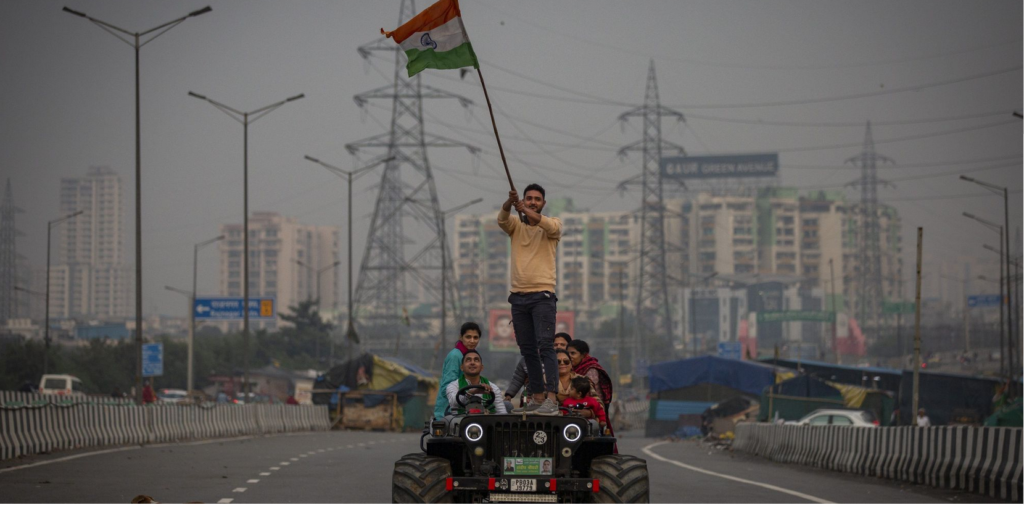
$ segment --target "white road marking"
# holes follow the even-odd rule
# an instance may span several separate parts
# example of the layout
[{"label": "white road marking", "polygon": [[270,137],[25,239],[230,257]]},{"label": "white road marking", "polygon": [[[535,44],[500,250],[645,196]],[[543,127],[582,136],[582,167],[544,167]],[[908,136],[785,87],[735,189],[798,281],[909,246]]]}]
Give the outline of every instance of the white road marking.
[{"label": "white road marking", "polygon": [[666,441],[654,443],[646,446],[641,450],[646,454],[658,460],[678,466],[685,469],[742,483],[756,486],[783,493],[798,497],[815,503],[826,504],[832,504],[833,502],[809,495],[777,486],[719,473],[685,464],[678,461],[663,457],[651,451],[652,448],[669,443],[671,443]]},{"label": "white road marking", "polygon": [[274,467],[270,467],[270,470],[275,471],[280,469],[280,467],[276,466]]},{"label": "white road marking", "polygon": [[142,447],[136,446],[131,446],[104,450],[75,455],[39,462],[8,468],[0,469],[0,473],[3,473],[25,468],[72,460],[88,456],[131,450],[139,449]]},{"label": "white road marking", "polygon": [[280,465],[284,465],[285,466],[290,465],[290,462],[281,462]]},{"label": "white road marking", "polygon": [[[307,454],[303,454],[299,455],[300,458],[304,458],[308,456]],[[293,460],[295,460],[294,457]]]},{"label": "white road marking", "polygon": [[258,483],[259,481],[259,479],[251,479],[247,480],[247,483]]},{"label": "white road marking", "polygon": [[217,503],[222,504],[229,504],[233,502],[233,499],[231,498],[222,498],[224,499],[220,499]]},{"label": "white road marking", "polygon": [[321,449],[316,452],[321,453],[325,452],[325,450],[323,449]]},{"label": "white road marking", "polygon": [[269,472],[262,472],[258,475],[263,476],[268,476],[272,474]]},{"label": "white road marking", "polygon": [[244,487],[237,487],[239,488],[235,488],[232,492],[237,493],[241,493],[246,491],[248,489]]},{"label": "white road marking", "polygon": [[300,460],[297,458],[290,458],[291,461],[296,462]]}]

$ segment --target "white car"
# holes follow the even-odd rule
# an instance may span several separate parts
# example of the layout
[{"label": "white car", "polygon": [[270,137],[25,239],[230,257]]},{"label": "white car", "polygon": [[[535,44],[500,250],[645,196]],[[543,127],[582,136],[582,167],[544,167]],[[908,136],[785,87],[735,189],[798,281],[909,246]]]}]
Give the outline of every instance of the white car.
[{"label": "white car", "polygon": [[75,376],[64,374],[48,374],[42,376],[40,381],[39,392],[43,394],[65,396],[73,396],[84,395],[82,388],[82,381]]},{"label": "white car", "polygon": [[187,391],[179,389],[160,389],[157,393],[157,398],[161,401],[167,403],[178,403],[186,400],[188,394]]},{"label": "white car", "polygon": [[818,409],[805,416],[798,421],[784,423],[794,425],[827,426],[845,426],[868,427],[873,428],[879,426],[879,422],[873,413],[869,411],[859,410],[831,409]]}]

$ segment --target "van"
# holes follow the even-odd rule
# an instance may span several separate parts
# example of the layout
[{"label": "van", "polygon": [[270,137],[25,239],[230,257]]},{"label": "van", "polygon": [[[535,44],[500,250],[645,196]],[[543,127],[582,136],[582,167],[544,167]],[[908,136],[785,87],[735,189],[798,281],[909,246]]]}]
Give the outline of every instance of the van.
[{"label": "van", "polygon": [[81,380],[74,376],[65,374],[47,374],[42,376],[39,389],[39,393],[66,396],[77,395],[84,395]]}]

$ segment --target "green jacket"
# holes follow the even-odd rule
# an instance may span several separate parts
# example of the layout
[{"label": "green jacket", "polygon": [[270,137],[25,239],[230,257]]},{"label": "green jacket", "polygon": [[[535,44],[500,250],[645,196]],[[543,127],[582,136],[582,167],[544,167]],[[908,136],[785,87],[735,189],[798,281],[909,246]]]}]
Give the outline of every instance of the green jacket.
[{"label": "green jacket", "polygon": [[457,348],[453,348],[444,359],[438,391],[435,401],[434,418],[439,419],[443,418],[449,406],[449,402],[446,393],[447,385],[454,381],[464,378],[461,369],[461,364],[463,357],[462,352]]}]

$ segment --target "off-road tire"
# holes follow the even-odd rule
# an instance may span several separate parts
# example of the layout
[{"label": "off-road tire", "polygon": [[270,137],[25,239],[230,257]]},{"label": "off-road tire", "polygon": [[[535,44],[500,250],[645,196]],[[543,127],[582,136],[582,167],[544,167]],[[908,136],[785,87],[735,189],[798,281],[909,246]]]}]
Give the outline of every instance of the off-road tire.
[{"label": "off-road tire", "polygon": [[453,503],[453,494],[446,490],[446,479],[452,476],[451,466],[449,460],[420,453],[406,454],[395,463],[392,482],[392,503]]},{"label": "off-road tire", "polygon": [[627,455],[608,455],[594,458],[591,463],[590,470],[591,477],[599,480],[600,492],[592,494],[594,503],[649,503],[649,478],[646,460]]}]

